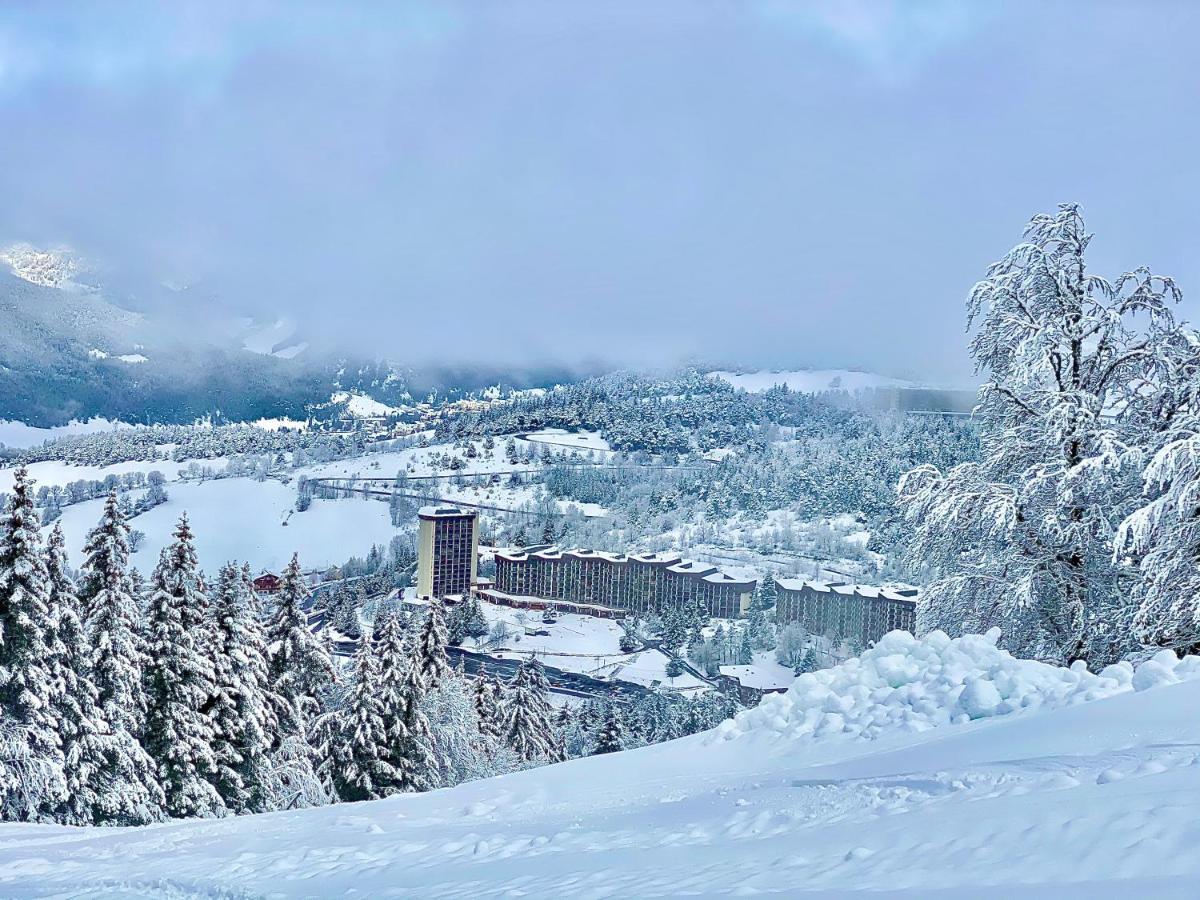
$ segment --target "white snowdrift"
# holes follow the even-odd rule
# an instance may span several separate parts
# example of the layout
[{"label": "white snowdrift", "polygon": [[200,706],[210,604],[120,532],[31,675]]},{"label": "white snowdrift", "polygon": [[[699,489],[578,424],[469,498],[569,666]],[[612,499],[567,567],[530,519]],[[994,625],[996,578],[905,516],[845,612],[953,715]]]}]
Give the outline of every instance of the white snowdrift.
[{"label": "white snowdrift", "polygon": [[1178,658],[1167,649],[1135,668],[1127,662],[1106,667],[1100,674],[1091,673],[1081,661],[1066,669],[1015,657],[995,645],[1001,633],[994,628],[985,635],[967,635],[953,640],[939,630],[919,639],[904,631],[891,632],[867,652],[838,666],[798,677],[786,693],[769,695],[759,705],[722,724],[712,735],[712,742],[735,739],[751,733],[768,732],[786,738],[850,735],[871,739],[892,732],[913,732],[1031,709],[1053,709],[1200,676],[1200,656]]}]

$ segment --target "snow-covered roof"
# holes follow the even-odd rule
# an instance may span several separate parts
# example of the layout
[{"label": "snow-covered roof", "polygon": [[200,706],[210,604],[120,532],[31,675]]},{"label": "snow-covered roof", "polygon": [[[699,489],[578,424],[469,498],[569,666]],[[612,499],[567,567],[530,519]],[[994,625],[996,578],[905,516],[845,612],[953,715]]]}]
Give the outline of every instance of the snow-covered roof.
[{"label": "snow-covered roof", "polygon": [[439,504],[437,505],[429,505],[421,507],[418,511],[418,517],[428,519],[444,517],[471,516],[475,515],[475,511],[448,504]]},{"label": "snow-covered roof", "polygon": [[704,580],[712,583],[731,584],[738,584],[748,586],[755,584],[754,580],[740,579],[723,572],[717,571],[704,576]]},{"label": "snow-covered roof", "polygon": [[669,571],[680,574],[702,575],[708,575],[717,572],[716,567],[708,564],[704,564],[689,560],[685,560],[669,567]]},{"label": "snow-covered roof", "polygon": [[905,590],[866,585],[854,585],[793,578],[776,579],[777,585],[785,590],[792,591],[806,590],[819,593],[830,593],[864,599],[882,599],[893,601],[916,603],[917,590]]}]

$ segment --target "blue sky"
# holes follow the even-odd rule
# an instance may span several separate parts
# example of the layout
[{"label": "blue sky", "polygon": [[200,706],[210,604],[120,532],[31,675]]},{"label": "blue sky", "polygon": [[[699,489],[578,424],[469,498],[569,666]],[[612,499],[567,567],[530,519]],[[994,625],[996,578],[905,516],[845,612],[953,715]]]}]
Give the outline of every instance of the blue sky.
[{"label": "blue sky", "polygon": [[609,359],[626,364],[664,364],[686,356],[772,365],[850,365],[944,379],[966,375],[962,299],[988,263],[1015,242],[1026,219],[1065,200],[1082,203],[1094,231],[1093,266],[1108,275],[1145,263],[1197,290],[1197,87],[1200,5],[1180,2],[674,2],[37,4],[0,2],[0,241],[66,243],[115,267],[194,284],[250,311],[290,313],[332,340],[404,359]]}]

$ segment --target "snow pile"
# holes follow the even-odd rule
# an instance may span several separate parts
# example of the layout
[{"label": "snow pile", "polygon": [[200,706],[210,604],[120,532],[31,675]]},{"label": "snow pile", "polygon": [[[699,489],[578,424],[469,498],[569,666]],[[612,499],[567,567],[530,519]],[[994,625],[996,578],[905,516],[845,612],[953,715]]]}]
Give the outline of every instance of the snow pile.
[{"label": "snow pile", "polygon": [[913,732],[1031,709],[1052,709],[1200,677],[1200,656],[1177,657],[1167,649],[1135,668],[1127,661],[1106,667],[1100,674],[1091,673],[1081,661],[1066,669],[1015,657],[995,645],[1001,632],[994,628],[985,635],[968,635],[953,640],[939,630],[919,639],[904,631],[890,632],[870,650],[838,666],[797,677],[788,692],[768,696],[757,706],[718,726],[711,741],[729,740],[751,733],[772,733],[787,738],[845,735],[873,739],[892,732]]}]

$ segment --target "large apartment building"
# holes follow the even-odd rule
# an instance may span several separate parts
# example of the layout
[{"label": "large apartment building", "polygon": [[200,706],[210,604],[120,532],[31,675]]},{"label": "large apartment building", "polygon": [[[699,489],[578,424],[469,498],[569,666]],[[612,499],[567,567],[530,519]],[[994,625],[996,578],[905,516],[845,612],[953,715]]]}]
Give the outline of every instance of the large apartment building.
[{"label": "large apartment building", "polygon": [[713,566],[687,561],[677,556],[660,554],[614,554],[584,549],[561,550],[550,548],[536,551],[507,550],[496,553],[496,589],[509,595],[528,596],[615,608],[639,615],[701,601],[713,617],[735,618],[746,615],[757,581],[739,579],[719,571]]},{"label": "large apartment building", "polygon": [[891,630],[905,630],[915,632],[916,590],[891,590],[874,587],[827,583],[797,579],[776,579],[776,622],[781,627],[794,621],[811,633],[849,641],[865,649]]},{"label": "large apartment building", "polygon": [[418,513],[418,554],[417,595],[426,598],[440,598],[452,595],[467,596],[476,580],[478,552],[478,530],[476,512],[451,505],[423,506]]}]

